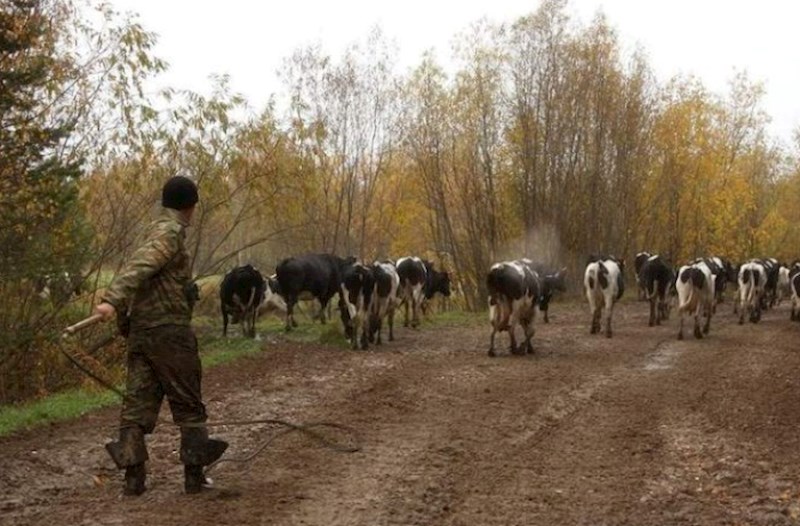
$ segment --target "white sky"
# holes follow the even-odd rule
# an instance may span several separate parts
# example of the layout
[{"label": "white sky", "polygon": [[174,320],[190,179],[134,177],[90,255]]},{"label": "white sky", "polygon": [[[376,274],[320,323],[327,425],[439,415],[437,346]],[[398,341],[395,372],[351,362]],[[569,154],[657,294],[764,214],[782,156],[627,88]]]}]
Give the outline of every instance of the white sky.
[{"label": "white sky", "polygon": [[[170,62],[170,69],[156,84],[206,92],[211,73],[229,73],[233,89],[245,95],[257,110],[282,87],[277,72],[283,60],[300,46],[319,42],[325,51],[335,56],[353,41],[363,41],[375,24],[380,25],[385,35],[396,42],[402,70],[417,64],[423,51],[433,48],[443,64],[451,57],[450,45],[453,37],[483,16],[494,22],[508,22],[538,9],[539,0],[471,0],[449,1],[421,0],[388,1],[324,0],[236,0],[216,1],[164,0],[110,0],[119,10],[139,12],[143,27],[160,35],[156,55]],[[736,71],[746,70],[751,79],[764,82],[767,92],[762,106],[773,119],[770,130],[775,137],[789,143],[792,131],[800,125],[800,1],[785,0],[570,0],[568,10],[586,24],[600,8],[616,30],[626,51],[641,44],[661,81],[679,73],[696,74],[712,92],[727,93],[727,84]]]}]

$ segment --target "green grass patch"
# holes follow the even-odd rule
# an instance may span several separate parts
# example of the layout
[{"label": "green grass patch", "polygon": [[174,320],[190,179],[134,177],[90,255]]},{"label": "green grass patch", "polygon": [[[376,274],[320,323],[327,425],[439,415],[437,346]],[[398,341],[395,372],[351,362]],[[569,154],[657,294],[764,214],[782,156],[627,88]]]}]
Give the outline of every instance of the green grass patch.
[{"label": "green grass patch", "polygon": [[[278,338],[296,342],[329,345],[345,349],[350,347],[337,316],[324,325],[298,315],[299,326],[288,333],[284,331],[284,322],[274,316],[268,316],[258,320],[257,327],[262,341],[241,337],[241,326],[229,326],[229,338],[222,338],[221,321],[217,316],[198,316],[193,320],[198,337],[203,368],[210,368],[248,356],[255,356],[264,349],[264,339]],[[115,393],[93,389],[73,389],[23,404],[0,407],[0,436],[49,423],[73,419],[94,410],[119,404],[120,400]],[[431,315],[423,320],[423,328],[466,326],[486,321],[486,312],[449,311]],[[402,328],[402,313],[397,314],[395,320],[395,328]]]},{"label": "green grass patch", "polygon": [[[0,437],[17,431],[55,422],[74,419],[94,410],[120,404],[120,399],[115,393],[108,391],[98,391],[96,387],[87,389],[73,389],[47,396],[41,399],[21,404],[0,407]],[[208,335],[199,335],[199,341],[201,360],[204,368],[209,368],[238,359],[243,356],[254,355],[262,350],[262,342],[245,338],[225,339]]]},{"label": "green grass patch", "polygon": [[100,392],[92,390],[75,389],[61,393],[55,394],[39,400],[16,406],[9,406],[0,408],[0,437],[18,430],[33,427],[41,424],[72,419],[83,415],[93,410],[117,404],[119,400],[118,396],[114,393],[107,391]]}]

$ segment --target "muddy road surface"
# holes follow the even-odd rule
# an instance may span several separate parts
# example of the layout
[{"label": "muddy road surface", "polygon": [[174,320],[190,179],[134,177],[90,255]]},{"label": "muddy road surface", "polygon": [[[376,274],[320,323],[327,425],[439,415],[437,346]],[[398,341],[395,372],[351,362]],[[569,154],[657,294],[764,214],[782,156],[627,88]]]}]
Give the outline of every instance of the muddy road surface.
[{"label": "muddy road surface", "polygon": [[[553,305],[550,325],[538,325],[534,355],[487,357],[488,323],[397,330],[397,341],[364,352],[267,338],[262,353],[206,372],[205,395],[211,419],[283,418],[298,422],[328,419],[359,430],[363,451],[349,454],[330,451],[297,434],[282,436],[247,464],[222,463],[212,471],[216,489],[198,496],[183,496],[177,431],[163,425],[149,438],[148,491],[138,499],[121,497],[121,477],[102,447],[114,435],[118,409],[101,410],[80,419],[0,439],[0,524],[139,525],[431,525],[800,524],[800,324],[790,322],[786,305],[767,313],[760,324],[738,326],[728,304],[721,307],[707,339],[677,341],[675,316],[662,327],[647,328],[647,305],[633,302],[621,304],[616,314],[614,339],[590,335],[588,309],[581,303]],[[230,458],[252,453],[275,429],[263,426],[217,428],[213,433],[230,441]]]}]

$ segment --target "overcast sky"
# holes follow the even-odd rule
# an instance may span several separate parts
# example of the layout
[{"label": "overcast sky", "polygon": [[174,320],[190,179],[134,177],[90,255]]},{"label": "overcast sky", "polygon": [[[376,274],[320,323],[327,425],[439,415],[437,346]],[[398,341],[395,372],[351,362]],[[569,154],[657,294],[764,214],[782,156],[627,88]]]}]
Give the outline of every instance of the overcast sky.
[{"label": "overcast sky", "polygon": [[[244,94],[255,108],[260,108],[271,94],[282,89],[277,73],[283,59],[300,46],[317,43],[334,56],[352,42],[364,39],[376,24],[398,45],[400,67],[404,70],[418,63],[421,54],[432,47],[442,63],[448,61],[452,37],[483,16],[494,22],[507,22],[536,10],[540,3],[535,0],[463,0],[457,1],[409,0],[398,2],[339,0],[296,0],[290,1],[232,0],[209,2],[182,0],[110,0],[120,10],[138,12],[143,25],[160,36],[156,54],[170,63],[170,71],[157,80],[157,84],[206,92],[210,73],[229,73],[233,89]],[[662,81],[678,73],[697,74],[711,91],[724,94],[735,71],[746,70],[752,79],[764,82],[767,92],[763,107],[772,118],[771,134],[787,142],[800,121],[800,1],[784,0],[570,0],[569,11],[580,21],[588,23],[599,9],[605,13],[611,26],[617,29],[626,52],[639,45],[644,48],[657,75]]]}]

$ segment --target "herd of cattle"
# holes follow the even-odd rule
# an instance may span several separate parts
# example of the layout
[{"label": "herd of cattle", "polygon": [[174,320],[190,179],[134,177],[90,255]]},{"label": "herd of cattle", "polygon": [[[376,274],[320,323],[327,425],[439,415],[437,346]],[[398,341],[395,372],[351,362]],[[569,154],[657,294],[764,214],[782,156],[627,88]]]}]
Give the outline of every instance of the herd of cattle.
[{"label": "herd of cattle", "polygon": [[[223,334],[227,333],[229,317],[232,323],[241,323],[245,335],[255,337],[255,321],[260,311],[275,308],[285,313],[287,332],[298,325],[293,316],[295,307],[300,299],[316,299],[320,302],[319,318],[324,324],[330,301],[337,295],[339,311],[346,335],[353,347],[367,348],[369,343],[381,344],[384,319],[388,325],[388,340],[394,340],[394,313],[400,306],[405,306],[404,326],[418,327],[421,312],[435,293],[450,296],[450,279],[447,272],[437,271],[432,263],[416,257],[403,257],[396,261],[378,261],[371,265],[360,263],[353,257],[343,258],[327,254],[311,254],[285,259],[277,265],[275,274],[265,279],[257,269],[250,265],[236,267],[224,276],[220,286],[221,307],[223,318]],[[412,316],[409,322],[409,308]]]},{"label": "herd of cattle", "polygon": [[[245,334],[254,338],[256,317],[264,309],[277,309],[285,313],[287,332],[297,326],[293,311],[299,299],[317,299],[320,304],[319,318],[324,324],[330,301],[336,296],[344,330],[353,347],[366,349],[370,343],[381,344],[384,320],[388,326],[388,340],[394,340],[394,316],[398,308],[405,307],[404,326],[418,327],[421,312],[435,294],[450,295],[450,278],[447,272],[436,271],[432,263],[416,257],[404,257],[394,261],[379,261],[369,266],[354,259],[324,254],[312,254],[284,259],[277,265],[275,274],[265,279],[251,264],[237,267],[225,275],[220,287],[224,335],[230,322],[241,323]],[[658,325],[668,318],[674,304],[680,317],[678,339],[683,339],[684,319],[689,316],[694,318],[694,336],[699,339],[709,332],[711,319],[728,288],[734,288],[734,313],[738,313],[740,325],[747,318],[754,323],[759,322],[763,310],[771,308],[784,297],[792,296],[791,320],[800,321],[800,260],[786,266],[773,258],[749,260],[738,266],[720,257],[701,258],[676,268],[660,255],[641,252],[635,256],[635,275],[640,300],[648,300],[650,307],[649,326]],[[494,357],[496,335],[500,332],[509,332],[511,354],[533,353],[534,320],[539,312],[548,323],[548,307],[554,293],[566,290],[566,269],[555,270],[528,259],[497,263],[491,267],[486,278],[491,328],[489,355]],[[615,303],[624,295],[625,262],[612,256],[595,255],[588,258],[584,272],[583,285],[591,314],[591,334],[603,332],[612,338],[612,316]],[[522,342],[517,342],[516,327],[522,330]]]},{"label": "herd of cattle", "polygon": [[[684,318],[688,316],[694,317],[694,336],[699,339],[709,332],[711,319],[729,286],[734,289],[734,313],[739,314],[739,323],[744,324],[746,316],[752,324],[760,322],[762,310],[773,308],[784,297],[791,296],[791,320],[800,322],[800,260],[789,265],[781,264],[775,258],[749,260],[737,266],[720,257],[700,258],[680,267],[674,267],[664,258],[656,254],[641,252],[635,256],[635,274],[640,299],[646,299],[650,305],[649,326],[658,325],[669,316],[674,303],[680,317],[678,339],[683,339]],[[510,332],[511,352],[517,354],[532,352],[531,339],[534,333],[533,322],[538,309],[537,302],[547,278],[542,278],[534,263],[526,259],[495,264],[491,269],[487,279],[492,327],[489,355],[495,355],[494,340],[497,332],[506,331]],[[612,316],[615,303],[622,297],[624,290],[624,261],[611,256],[596,255],[588,258],[584,274],[583,284],[592,317],[590,333],[595,334],[604,330],[607,337],[612,337]],[[516,325],[520,327],[525,340],[518,347],[514,333]]]}]

